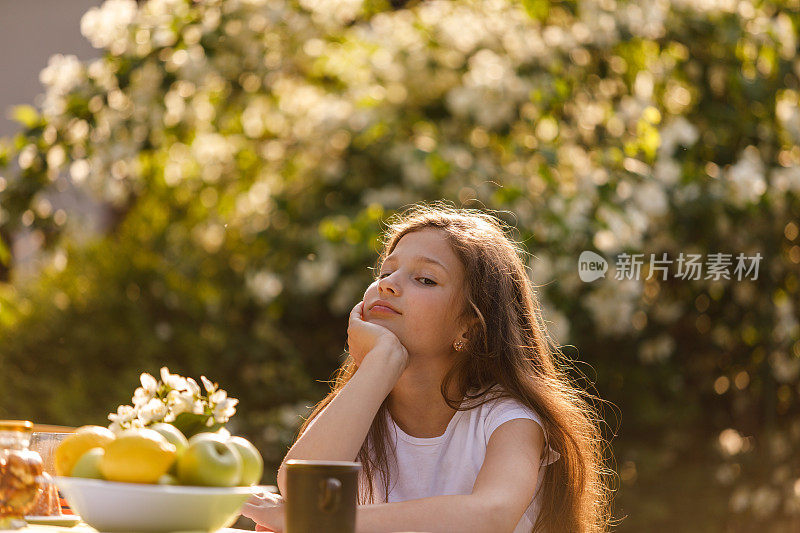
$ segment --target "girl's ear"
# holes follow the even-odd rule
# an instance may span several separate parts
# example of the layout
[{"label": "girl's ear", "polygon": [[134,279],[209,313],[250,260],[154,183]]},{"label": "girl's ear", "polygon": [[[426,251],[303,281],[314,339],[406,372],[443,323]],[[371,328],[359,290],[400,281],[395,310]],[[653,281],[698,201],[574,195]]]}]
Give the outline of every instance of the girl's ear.
[{"label": "girl's ear", "polygon": [[479,326],[480,320],[476,317],[472,317],[467,319],[458,336],[456,340],[461,340],[465,343],[468,342],[469,338],[475,335]]}]

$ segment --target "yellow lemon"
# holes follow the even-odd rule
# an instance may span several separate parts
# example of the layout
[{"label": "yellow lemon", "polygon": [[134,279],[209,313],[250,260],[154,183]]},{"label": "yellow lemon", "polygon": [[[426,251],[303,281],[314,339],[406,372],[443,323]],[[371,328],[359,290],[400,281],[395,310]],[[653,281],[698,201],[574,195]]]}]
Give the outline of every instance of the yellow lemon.
[{"label": "yellow lemon", "polygon": [[67,476],[71,475],[72,470],[81,456],[89,450],[96,447],[103,448],[115,439],[114,434],[105,427],[89,425],[80,427],[71,435],[64,439],[55,451],[54,462],[56,473],[60,476]]},{"label": "yellow lemon", "polygon": [[172,465],[176,457],[176,447],[172,444],[162,435],[156,431],[148,429],[131,429],[120,433],[115,440],[106,446],[104,455],[100,461],[99,468],[105,479],[112,481],[135,483],[157,483],[160,477],[166,473]]}]

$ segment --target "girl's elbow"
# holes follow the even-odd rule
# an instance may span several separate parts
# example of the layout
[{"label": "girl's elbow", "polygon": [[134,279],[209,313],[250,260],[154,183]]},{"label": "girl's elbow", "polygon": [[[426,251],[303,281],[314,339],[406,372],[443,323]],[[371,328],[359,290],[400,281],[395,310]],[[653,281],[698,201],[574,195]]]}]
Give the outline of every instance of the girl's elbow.
[{"label": "girl's elbow", "polygon": [[285,496],[286,480],[286,474],[285,463],[281,463],[277,473],[277,478],[276,482],[281,495]]},{"label": "girl's elbow", "polygon": [[481,522],[483,526],[480,530],[489,533],[512,533],[516,526],[520,517],[515,515],[517,513],[502,502],[484,502],[482,509],[482,518]]}]

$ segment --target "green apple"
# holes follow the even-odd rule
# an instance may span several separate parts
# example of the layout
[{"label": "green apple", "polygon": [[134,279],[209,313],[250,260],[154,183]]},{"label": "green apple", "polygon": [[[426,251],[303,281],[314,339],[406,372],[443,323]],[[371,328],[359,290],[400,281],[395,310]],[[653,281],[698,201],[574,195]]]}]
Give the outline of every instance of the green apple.
[{"label": "green apple", "polygon": [[200,433],[189,439],[187,447],[178,459],[177,468],[178,480],[183,485],[218,486],[228,487],[237,485],[242,475],[242,459],[234,444],[227,443],[227,438],[221,435],[213,433]]},{"label": "green apple", "polygon": [[180,430],[171,424],[161,422],[163,423],[158,423],[151,426],[148,428],[158,432],[164,436],[168,441],[176,447],[177,453],[179,456],[188,445],[188,440]]},{"label": "green apple", "polygon": [[72,477],[95,479],[104,479],[99,467],[100,462],[105,454],[105,450],[100,447],[94,447],[85,452],[77,461],[71,472]]},{"label": "green apple", "polygon": [[228,443],[234,445],[242,458],[242,474],[240,479],[238,485],[243,486],[248,486],[258,484],[263,473],[263,460],[257,448],[250,442],[242,437],[237,436],[229,438]]}]

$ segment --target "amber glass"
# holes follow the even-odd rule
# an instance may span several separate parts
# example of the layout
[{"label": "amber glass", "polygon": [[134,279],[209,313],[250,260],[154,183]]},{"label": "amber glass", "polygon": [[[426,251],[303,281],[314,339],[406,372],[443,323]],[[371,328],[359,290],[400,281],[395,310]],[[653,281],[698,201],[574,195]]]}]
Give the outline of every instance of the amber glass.
[{"label": "amber glass", "polygon": [[39,454],[29,449],[30,438],[33,426],[30,421],[16,421],[2,420],[0,424],[0,529],[12,528],[15,520],[21,520],[24,516],[34,505],[41,489],[42,460]]}]

